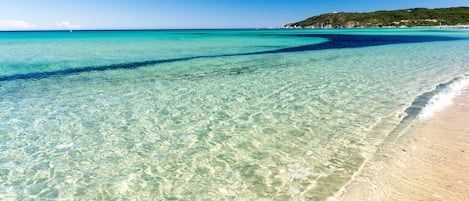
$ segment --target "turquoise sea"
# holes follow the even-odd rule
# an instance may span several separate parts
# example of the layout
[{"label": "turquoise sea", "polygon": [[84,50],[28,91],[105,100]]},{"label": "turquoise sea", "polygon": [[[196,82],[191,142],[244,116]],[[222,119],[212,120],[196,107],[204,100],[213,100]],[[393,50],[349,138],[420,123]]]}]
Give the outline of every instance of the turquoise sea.
[{"label": "turquoise sea", "polygon": [[429,108],[428,100],[448,89],[454,83],[469,79],[469,30],[436,29],[335,29],[313,30],[184,30],[0,32],[0,200],[324,200],[343,186],[386,138],[392,135],[404,135],[406,126],[417,120],[422,108]]}]

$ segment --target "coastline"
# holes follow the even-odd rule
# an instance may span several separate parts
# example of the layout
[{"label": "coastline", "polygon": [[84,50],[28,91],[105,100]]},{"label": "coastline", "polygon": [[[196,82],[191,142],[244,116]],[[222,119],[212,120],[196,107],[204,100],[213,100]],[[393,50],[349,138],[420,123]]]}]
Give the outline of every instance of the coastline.
[{"label": "coastline", "polygon": [[332,197],[328,200],[451,200],[464,200],[469,198],[469,162],[469,125],[469,89],[467,85],[458,95],[453,98],[453,104],[436,113],[431,117],[419,121],[402,137],[395,136],[381,145],[373,158],[369,160],[351,181]]},{"label": "coastline", "polygon": [[431,29],[469,29],[469,24],[463,24],[461,25],[447,25],[427,26],[392,26],[372,27],[335,27],[337,28],[331,27],[298,27],[284,26],[283,29],[411,29],[413,28],[418,29],[422,29],[426,28]]}]

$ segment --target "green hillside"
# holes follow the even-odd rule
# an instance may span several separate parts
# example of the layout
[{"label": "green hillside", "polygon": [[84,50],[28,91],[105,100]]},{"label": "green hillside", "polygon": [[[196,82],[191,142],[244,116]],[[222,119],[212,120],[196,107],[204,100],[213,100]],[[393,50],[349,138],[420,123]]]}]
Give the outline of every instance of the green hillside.
[{"label": "green hillside", "polygon": [[418,8],[388,11],[379,11],[364,13],[352,13],[342,12],[322,14],[322,15],[311,17],[302,21],[285,25],[284,28],[291,28],[295,27],[300,28],[311,28],[334,27],[334,28],[345,27],[349,28],[356,27],[381,27],[392,26],[396,27],[405,26],[409,27],[416,26],[429,26],[452,25],[469,25],[469,7],[456,7],[452,8],[440,8],[436,9]]}]

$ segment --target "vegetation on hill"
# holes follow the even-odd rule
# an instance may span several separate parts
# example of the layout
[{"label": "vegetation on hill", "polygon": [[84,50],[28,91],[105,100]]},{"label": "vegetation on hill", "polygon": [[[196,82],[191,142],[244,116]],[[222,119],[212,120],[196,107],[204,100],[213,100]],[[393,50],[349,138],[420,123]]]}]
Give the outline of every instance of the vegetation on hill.
[{"label": "vegetation on hill", "polygon": [[379,11],[364,13],[355,13],[339,12],[323,14],[318,16],[311,17],[302,21],[285,25],[284,28],[316,28],[331,27],[336,28],[345,27],[349,28],[356,27],[384,27],[389,26],[398,27],[405,26],[409,27],[414,26],[429,26],[452,25],[469,25],[469,7],[455,7],[453,8],[440,8],[436,9],[418,8],[388,11]]}]

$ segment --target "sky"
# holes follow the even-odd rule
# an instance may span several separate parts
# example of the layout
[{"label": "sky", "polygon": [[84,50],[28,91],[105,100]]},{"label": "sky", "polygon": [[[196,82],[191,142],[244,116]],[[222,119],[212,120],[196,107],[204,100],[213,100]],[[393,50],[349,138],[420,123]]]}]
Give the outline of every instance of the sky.
[{"label": "sky", "polygon": [[0,30],[26,30],[49,29],[170,29],[213,28],[256,28],[281,27],[285,24],[302,20],[306,18],[324,13],[335,12],[363,12],[379,10],[388,10],[420,7],[433,8],[463,6],[469,6],[469,0],[0,0]]}]

